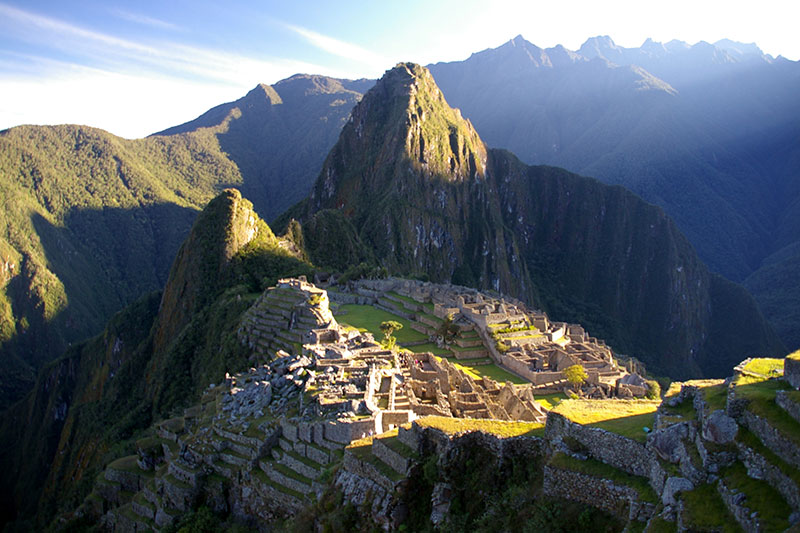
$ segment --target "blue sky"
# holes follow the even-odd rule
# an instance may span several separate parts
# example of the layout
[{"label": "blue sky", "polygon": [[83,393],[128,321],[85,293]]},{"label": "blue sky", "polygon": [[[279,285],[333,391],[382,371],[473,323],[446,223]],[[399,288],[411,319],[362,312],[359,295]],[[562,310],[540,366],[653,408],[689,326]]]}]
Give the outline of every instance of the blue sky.
[{"label": "blue sky", "polygon": [[260,82],[273,83],[300,71],[352,78],[377,77],[399,61],[430,62],[461,60],[478,51],[500,45],[519,33],[536,45],[547,47],[559,44],[575,50],[590,36],[609,35],[621,46],[638,46],[648,37],[665,42],[674,38],[693,43],[702,40],[712,42],[725,37],[744,42],[755,42],[767,53],[800,60],[800,43],[794,25],[800,10],[794,0],[762,0],[758,3],[733,0],[677,0],[654,2],[648,0],[498,1],[367,1],[363,2],[243,1],[210,2],[177,0],[152,2],[0,0],[0,129],[22,124],[79,123],[99,127],[125,137],[139,137],[191,119],[215,105],[236,99]]}]

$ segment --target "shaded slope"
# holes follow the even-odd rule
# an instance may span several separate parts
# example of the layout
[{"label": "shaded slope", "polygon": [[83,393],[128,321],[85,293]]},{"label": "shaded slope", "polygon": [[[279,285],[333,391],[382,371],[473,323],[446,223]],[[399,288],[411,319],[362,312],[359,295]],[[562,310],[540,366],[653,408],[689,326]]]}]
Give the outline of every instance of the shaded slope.
[{"label": "shaded slope", "polygon": [[[545,309],[553,318],[584,323],[592,333],[608,339],[617,349],[640,357],[656,371],[678,376],[715,373],[747,355],[742,348],[726,351],[711,348],[712,320],[724,321],[715,290],[717,283],[697,257],[692,248],[664,212],[619,187],[612,187],[550,167],[528,167],[506,151],[486,150],[471,125],[446,103],[428,71],[416,65],[402,64],[387,72],[356,108],[329,157],[308,200],[291,212],[303,220],[305,241],[309,241],[316,213],[334,210],[350,221],[362,242],[391,271],[493,289],[515,295]],[[781,349],[780,344],[745,292],[725,293],[751,322],[754,347],[769,354]],[[713,340],[721,345],[734,332],[714,326]]]},{"label": "shaded slope", "polygon": [[7,474],[0,485],[5,500],[2,520],[37,517],[30,527],[42,528],[58,510],[74,509],[90,488],[98,469],[132,445],[130,439],[156,419],[195,400],[208,383],[221,381],[226,373],[247,367],[249,354],[235,336],[240,316],[260,294],[264,283],[272,283],[278,276],[310,274],[310,267],[285,250],[267,225],[253,214],[252,205],[235,190],[226,191],[212,201],[196,220],[174,263],[164,293],[152,293],[124,309],[111,320],[102,334],[73,347],[61,358],[44,367],[28,396],[5,412],[0,428],[0,465]]},{"label": "shaded slope", "polygon": [[34,368],[62,353],[68,345],[98,332],[111,314],[144,293],[161,287],[166,280],[168,265],[189,228],[197,208],[209,199],[219,185],[238,181],[236,169],[204,134],[169,138],[128,141],[99,130],[78,126],[20,127],[0,133],[0,196],[4,199],[0,213],[0,264],[4,264],[0,285],[0,315],[3,370],[1,408],[23,393]]}]

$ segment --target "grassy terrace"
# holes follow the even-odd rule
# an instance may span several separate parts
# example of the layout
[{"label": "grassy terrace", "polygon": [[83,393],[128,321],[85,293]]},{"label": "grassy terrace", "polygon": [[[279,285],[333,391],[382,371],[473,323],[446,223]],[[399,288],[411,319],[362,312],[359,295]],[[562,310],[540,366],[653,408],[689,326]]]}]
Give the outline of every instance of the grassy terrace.
[{"label": "grassy terrace", "polygon": [[577,472],[602,479],[607,479],[619,484],[627,486],[634,489],[638,494],[642,501],[654,503],[658,502],[658,497],[653,489],[651,488],[647,479],[643,477],[632,475],[594,459],[579,460],[560,452],[554,454],[550,462],[551,466],[565,470]]},{"label": "grassy terrace", "polygon": [[363,331],[368,331],[378,340],[383,338],[383,334],[380,329],[380,324],[385,321],[393,320],[403,324],[403,328],[393,333],[399,345],[410,342],[415,342],[427,340],[427,336],[411,328],[411,321],[399,316],[368,305],[344,304],[339,307],[337,314],[337,320],[344,325],[348,325]]},{"label": "grassy terrace", "polygon": [[788,518],[791,512],[791,508],[785,501],[780,493],[767,482],[749,477],[745,466],[739,461],[722,471],[728,489],[734,489],[746,495],[745,505],[753,511],[758,512],[758,516],[765,531],[784,531],[789,525]]},{"label": "grassy terrace", "polygon": [[463,371],[475,379],[481,379],[485,376],[490,378],[500,383],[505,383],[507,380],[514,384],[525,384],[529,382],[520,377],[515,375],[492,363],[488,364],[476,364],[479,363],[485,363],[488,359],[472,360],[465,360],[456,362],[453,358],[450,362],[459,369]]},{"label": "grassy terrace", "polygon": [[750,400],[747,409],[751,412],[768,420],[771,425],[787,438],[792,440],[795,444],[800,445],[800,424],[785,411],[775,403],[775,393],[779,390],[791,390],[790,386],[786,381],[773,379],[767,380],[743,375],[736,378],[735,397]]},{"label": "grassy terrace", "polygon": [[684,504],[683,511],[683,518],[684,524],[688,525],[690,531],[709,531],[731,533],[737,533],[742,531],[740,527],[723,502],[715,484],[704,484],[691,491],[681,493]]},{"label": "grassy terrace", "polygon": [[419,419],[415,423],[422,427],[430,427],[438,429],[450,435],[473,431],[479,431],[503,438],[522,436],[544,436],[544,424],[532,422],[518,422],[482,419],[468,419],[434,416],[426,416]]},{"label": "grassy terrace", "polygon": [[554,393],[556,394],[540,395],[535,395],[535,400],[542,405],[545,409],[552,409],[559,404],[563,400],[568,399],[566,395],[562,393]]},{"label": "grassy terrace", "polygon": [[[402,317],[371,306],[351,304],[345,304],[340,306],[336,316],[341,325],[353,327],[363,331],[368,331],[374,335],[376,339],[380,339],[384,336],[380,330],[381,321],[394,320],[403,324],[404,328],[392,334],[397,338],[398,345],[402,346],[406,343],[427,340],[427,336],[412,329],[410,321]],[[432,342],[408,347],[406,348],[415,353],[431,352],[438,356],[447,357],[457,366],[475,379],[481,379],[484,375],[502,383],[509,381],[515,384],[525,384],[527,381],[493,364],[475,364],[477,361],[465,361],[456,363],[451,355],[451,351],[437,348]],[[482,347],[459,349],[463,351],[473,351]]]},{"label": "grassy terrace", "polygon": [[768,358],[754,358],[743,367],[743,371],[761,375],[766,378],[770,377],[783,376],[784,359]]},{"label": "grassy terrace", "polygon": [[374,437],[367,437],[352,442],[345,448],[360,460],[373,465],[378,471],[392,481],[397,482],[405,478],[405,476],[395,471],[388,465],[372,454],[372,444]]},{"label": "grassy terrace", "polygon": [[578,400],[563,400],[553,411],[562,415],[575,422],[592,427],[600,428],[643,443],[646,439],[647,434],[643,430],[644,426],[652,429],[656,410],[661,401],[656,400]]}]

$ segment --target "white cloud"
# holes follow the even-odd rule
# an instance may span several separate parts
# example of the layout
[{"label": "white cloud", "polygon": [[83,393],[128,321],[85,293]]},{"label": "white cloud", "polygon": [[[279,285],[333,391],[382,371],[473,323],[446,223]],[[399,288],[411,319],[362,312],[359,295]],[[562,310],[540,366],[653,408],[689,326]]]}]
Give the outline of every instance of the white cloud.
[{"label": "white cloud", "polygon": [[177,30],[184,30],[179,26],[162,20],[137,13],[118,9],[112,11],[113,14],[119,18],[132,22],[148,26],[159,29],[170,30],[174,31]]},{"label": "white cloud", "polygon": [[327,36],[302,27],[286,24],[286,27],[304,38],[313,45],[326,52],[340,57],[358,62],[383,71],[387,66],[388,60],[381,55],[356,45]]}]

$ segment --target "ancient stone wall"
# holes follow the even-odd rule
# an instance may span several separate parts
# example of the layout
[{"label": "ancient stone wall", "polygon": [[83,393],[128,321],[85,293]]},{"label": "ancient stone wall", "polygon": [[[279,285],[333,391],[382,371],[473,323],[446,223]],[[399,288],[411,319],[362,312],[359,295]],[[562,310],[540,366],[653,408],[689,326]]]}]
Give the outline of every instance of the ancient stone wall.
[{"label": "ancient stone wall", "polygon": [[591,476],[546,465],[544,471],[543,493],[585,503],[614,514],[625,520],[647,521],[655,513],[655,506],[649,503],[641,502],[636,491],[632,488],[616,484],[609,480],[595,478]]},{"label": "ancient stone wall", "polygon": [[545,435],[548,440],[554,440],[565,437],[575,438],[586,450],[589,455],[609,465],[634,475],[649,477],[653,454],[643,444],[599,428],[591,428],[574,423],[558,413],[550,412],[548,415],[545,430]]}]

